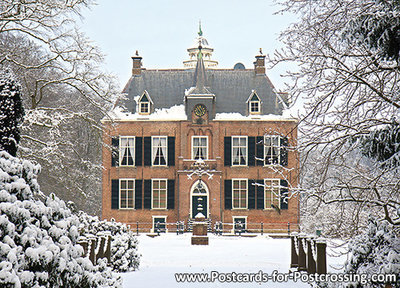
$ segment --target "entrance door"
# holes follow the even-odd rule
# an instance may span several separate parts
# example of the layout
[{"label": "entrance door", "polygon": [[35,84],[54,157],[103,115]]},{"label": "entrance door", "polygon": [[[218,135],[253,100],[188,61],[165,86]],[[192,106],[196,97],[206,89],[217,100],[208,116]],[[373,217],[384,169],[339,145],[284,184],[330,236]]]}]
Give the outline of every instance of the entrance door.
[{"label": "entrance door", "polygon": [[202,213],[206,219],[207,217],[208,219],[208,199],[207,195],[197,196],[199,195],[193,195],[192,198],[192,217],[195,218],[198,213]]},{"label": "entrance door", "polygon": [[207,185],[202,181],[197,181],[192,185],[191,194],[191,209],[190,213],[191,218],[195,218],[198,213],[202,213],[206,219],[207,217],[208,219],[209,209],[209,193]]}]

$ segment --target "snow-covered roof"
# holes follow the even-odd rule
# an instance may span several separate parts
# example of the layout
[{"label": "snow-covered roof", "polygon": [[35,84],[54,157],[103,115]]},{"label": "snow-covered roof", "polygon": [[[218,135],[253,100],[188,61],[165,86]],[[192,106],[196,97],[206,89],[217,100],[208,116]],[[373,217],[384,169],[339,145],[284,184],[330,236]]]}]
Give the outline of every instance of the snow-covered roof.
[{"label": "snow-covered roof", "polygon": [[[184,121],[189,120],[185,112],[185,108],[183,104],[181,105],[176,105],[169,108],[155,109],[154,113],[147,115],[142,115],[138,113],[132,113],[124,111],[121,107],[117,107],[109,113],[108,117],[103,118],[102,122],[106,122],[110,118],[114,121],[180,121]],[[280,115],[271,114],[265,115],[254,115],[244,116],[239,113],[217,113],[214,120],[219,121],[297,121],[297,119],[292,117],[288,114],[284,112],[284,116]]]}]

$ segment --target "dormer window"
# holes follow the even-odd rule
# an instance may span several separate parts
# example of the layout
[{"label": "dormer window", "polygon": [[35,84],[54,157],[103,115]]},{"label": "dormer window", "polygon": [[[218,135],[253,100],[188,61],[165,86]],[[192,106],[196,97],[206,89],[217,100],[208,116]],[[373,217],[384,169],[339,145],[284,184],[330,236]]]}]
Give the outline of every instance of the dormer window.
[{"label": "dormer window", "polygon": [[138,104],[139,114],[143,115],[147,115],[151,113],[151,106],[153,103],[147,91],[144,91],[144,92],[140,98],[139,99]]},{"label": "dormer window", "polygon": [[260,114],[261,112],[261,103],[260,99],[256,93],[254,90],[250,96],[247,101],[249,106],[248,107],[249,114]]}]

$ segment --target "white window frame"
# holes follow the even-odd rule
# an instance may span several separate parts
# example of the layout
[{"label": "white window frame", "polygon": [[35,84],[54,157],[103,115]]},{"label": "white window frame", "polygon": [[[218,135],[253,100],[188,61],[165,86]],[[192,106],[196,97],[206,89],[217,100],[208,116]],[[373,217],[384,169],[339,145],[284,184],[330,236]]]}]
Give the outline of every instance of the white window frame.
[{"label": "white window frame", "polygon": [[145,102],[139,101],[139,114],[143,115],[147,115],[150,114],[150,102]]},{"label": "white window frame", "polygon": [[[119,139],[119,166],[126,167],[131,167],[135,166],[135,162],[136,146],[135,148],[136,142],[136,137],[134,136],[120,136]],[[131,152],[132,159],[133,164],[131,165],[124,165],[122,164],[123,160],[123,152],[125,148],[131,149],[128,147],[132,147],[133,151],[133,156]],[[133,139],[133,145],[131,146],[123,146],[122,143],[123,142],[122,139]],[[128,141],[129,143],[129,140]]]},{"label": "white window frame", "polygon": [[[150,182],[152,183],[151,188],[151,209],[156,210],[167,210],[168,200],[168,179],[164,178],[155,178]],[[155,197],[154,196],[154,182],[156,181],[165,181],[165,207],[156,207],[153,205]],[[160,196],[158,202],[159,206],[160,206]],[[161,191],[161,188],[158,188],[159,192]],[[163,188],[162,190],[164,190]]]},{"label": "white window frame", "polygon": [[163,215],[158,216],[154,215],[152,217],[152,231],[150,232],[154,233],[156,232],[155,229],[154,223],[155,225],[154,219],[157,218],[164,218],[165,220],[165,230],[166,234],[168,232],[167,225],[167,216]]},{"label": "white window frame", "polygon": [[[257,100],[259,101],[249,101],[249,113],[252,114],[259,114],[261,109],[260,110],[261,102],[262,101]],[[257,111],[251,111],[253,110],[252,108],[252,104],[257,104]]]},{"label": "white window frame", "polygon": [[[135,188],[136,190],[135,183],[135,179],[133,178],[123,178],[119,179],[119,199],[118,206],[119,204],[119,209],[124,210],[134,210],[135,208]],[[126,203],[126,207],[121,207],[121,202],[122,198],[121,193],[122,195],[122,187],[121,182],[124,181],[131,181],[133,182],[132,201],[133,204],[132,207],[128,207],[128,198],[129,188],[125,188],[124,190],[128,190],[126,192],[126,198],[125,200],[127,204]]]},{"label": "white window frame", "polygon": [[[168,136],[151,136],[151,160],[152,166],[168,166]],[[156,154],[155,156],[154,153],[156,153],[155,148],[157,148],[158,147],[154,147],[153,143],[155,138],[164,138],[165,140],[165,154],[164,156],[165,160],[165,164],[154,164]]]},{"label": "white window frame", "polygon": [[235,219],[240,218],[244,218],[245,220],[244,230],[247,230],[247,220],[248,216],[232,216],[233,223],[232,228],[232,234],[235,233]]},{"label": "white window frame", "polygon": [[[278,135],[264,135],[264,143],[263,141],[264,147],[264,166],[280,165],[278,164],[280,164],[281,152],[280,154],[281,148],[281,137]],[[266,163],[268,148],[270,148],[272,149],[276,147],[277,149],[277,163],[273,163],[269,164]],[[277,146],[272,145],[274,137],[275,138],[277,138],[278,142]],[[266,144],[267,140],[265,139],[270,138],[271,142],[270,140],[271,145],[267,146]]]},{"label": "white window frame", "polygon": [[[232,166],[248,166],[248,136],[231,136],[232,145],[231,146],[231,152]],[[234,148],[238,148],[240,152],[240,150],[242,146],[234,146],[234,142],[233,139],[235,138],[239,138],[239,142],[240,144],[240,139],[246,138],[245,153],[245,164],[234,164]],[[240,159],[239,157],[239,161],[240,163]]]},{"label": "white window frame", "polygon": [[[244,210],[248,209],[248,190],[249,192],[248,185],[248,179],[246,178],[232,178],[232,210]],[[245,207],[235,207],[234,204],[234,181],[242,181],[246,181],[246,205]],[[240,193],[241,193],[243,189],[240,188],[240,182],[239,183],[239,203],[241,203],[242,198],[240,197]],[[240,204],[238,205],[240,206]]]},{"label": "white window frame", "polygon": [[[274,196],[275,196],[278,202],[278,206],[280,209],[281,205],[281,201],[280,196],[281,192],[280,181],[282,179],[276,178],[265,178],[264,181],[264,210],[272,210],[271,204],[274,204]],[[275,195],[273,191],[268,191],[266,190],[270,187],[277,187],[277,195]],[[277,185],[267,186],[266,182],[268,181],[275,182],[277,182]],[[267,191],[270,196],[270,203],[269,207],[267,207]]]},{"label": "white window frame", "polygon": [[[208,140],[208,136],[199,136],[195,135],[197,136],[192,136],[191,151],[191,158],[192,160],[196,160],[195,158],[195,154],[194,139],[197,138],[199,139],[204,138],[206,139],[206,148],[205,146],[206,151],[205,155],[206,157],[202,160],[207,160],[209,159],[208,154],[209,151],[208,146],[209,148]],[[202,146],[198,146],[196,147],[201,147],[205,148]]]}]

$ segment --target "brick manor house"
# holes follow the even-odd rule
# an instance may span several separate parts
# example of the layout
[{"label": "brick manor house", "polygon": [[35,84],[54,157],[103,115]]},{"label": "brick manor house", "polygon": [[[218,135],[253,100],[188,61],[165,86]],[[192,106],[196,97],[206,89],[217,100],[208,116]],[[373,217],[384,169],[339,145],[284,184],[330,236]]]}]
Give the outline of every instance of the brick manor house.
[{"label": "brick manor house", "polygon": [[[188,48],[189,60],[183,62],[184,69],[147,69],[142,67],[142,59],[137,52],[133,59],[132,75],[122,92],[127,96],[122,105],[110,112],[110,118],[102,119],[104,146],[103,150],[102,219],[112,219],[129,224],[133,230],[139,222],[141,231],[154,231],[155,223],[175,223],[183,220],[187,226],[201,212],[213,226],[217,221],[223,221],[225,229],[234,229],[235,223],[242,222],[248,231],[264,229],[287,229],[288,223],[297,229],[299,220],[299,202],[296,194],[292,193],[298,182],[298,156],[295,150],[297,138],[297,119],[282,117],[282,111],[287,105],[287,94],[276,92],[265,72],[265,57],[261,51],[255,58],[254,69],[246,69],[243,64],[237,63],[233,69],[220,69],[217,62],[211,58],[213,50],[200,31],[192,48]],[[200,177],[195,174],[195,164],[204,164],[207,174]],[[173,230],[173,225],[163,224],[167,229]]]}]

